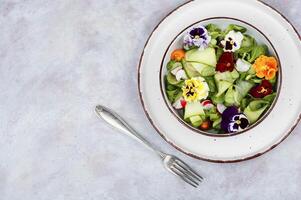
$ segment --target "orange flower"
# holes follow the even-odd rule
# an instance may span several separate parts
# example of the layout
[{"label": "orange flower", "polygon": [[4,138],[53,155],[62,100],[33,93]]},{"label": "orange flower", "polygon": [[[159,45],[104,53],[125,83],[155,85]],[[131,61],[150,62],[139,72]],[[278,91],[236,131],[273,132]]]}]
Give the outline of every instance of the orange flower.
[{"label": "orange flower", "polygon": [[174,50],[171,54],[171,60],[180,61],[185,57],[185,51],[182,49],[178,49]]},{"label": "orange flower", "polygon": [[270,80],[274,78],[278,69],[277,65],[277,61],[274,57],[270,57],[262,55],[259,57],[258,57],[253,65],[254,70],[255,68],[256,76],[260,78],[264,78],[268,80]]}]

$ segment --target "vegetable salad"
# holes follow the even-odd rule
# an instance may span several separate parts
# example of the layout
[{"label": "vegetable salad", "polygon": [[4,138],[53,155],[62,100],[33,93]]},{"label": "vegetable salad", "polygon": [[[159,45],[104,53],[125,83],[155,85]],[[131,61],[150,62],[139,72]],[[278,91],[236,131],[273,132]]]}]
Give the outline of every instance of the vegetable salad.
[{"label": "vegetable salad", "polygon": [[262,115],[266,112],[271,105],[276,95],[278,68],[278,61],[274,56],[270,55],[267,46],[263,44],[258,44],[254,38],[246,33],[247,29],[239,25],[231,24],[224,30],[213,24],[209,24],[205,27],[201,26],[194,27],[187,31],[183,38],[183,44],[182,48],[173,50],[170,56],[170,60],[167,65],[167,72],[165,76],[165,80],[166,94],[170,102],[181,118],[194,127],[210,133],[225,134],[238,132],[248,128],[252,124],[259,120]]}]

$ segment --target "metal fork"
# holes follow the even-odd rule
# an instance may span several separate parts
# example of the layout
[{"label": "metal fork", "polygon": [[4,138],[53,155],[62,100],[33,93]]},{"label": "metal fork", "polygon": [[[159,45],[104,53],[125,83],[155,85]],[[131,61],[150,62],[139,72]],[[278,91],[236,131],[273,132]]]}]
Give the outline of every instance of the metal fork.
[{"label": "metal fork", "polygon": [[97,115],[108,123],[115,128],[126,134],[144,145],[144,146],[153,151],[161,158],[166,169],[175,175],[179,177],[184,181],[194,187],[198,187],[199,183],[203,181],[203,177],[199,175],[193,170],[185,163],[181,160],[175,156],[164,153],[158,150],[151,144],[129,125],[117,114],[111,110],[98,104],[95,108],[95,111]]}]

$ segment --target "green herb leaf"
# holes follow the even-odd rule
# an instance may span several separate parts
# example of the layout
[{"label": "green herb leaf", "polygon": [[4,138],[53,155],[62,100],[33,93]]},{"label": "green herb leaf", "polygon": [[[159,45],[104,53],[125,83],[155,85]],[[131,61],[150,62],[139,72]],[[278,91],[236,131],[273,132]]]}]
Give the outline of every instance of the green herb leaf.
[{"label": "green herb leaf", "polygon": [[229,25],[228,26],[225,31],[226,34],[233,30],[234,31],[244,33],[248,30],[246,28],[239,25],[231,24]]},{"label": "green herb leaf", "polygon": [[170,60],[167,64],[167,70],[171,70],[175,62],[174,60]]},{"label": "green herb leaf", "polygon": [[212,76],[207,76],[209,77],[204,77],[209,87],[209,91],[213,93],[217,91],[214,79]]},{"label": "green herb leaf", "polygon": [[250,53],[249,52],[245,58],[248,62],[253,63],[259,56],[264,55],[268,53],[268,49],[266,45],[257,45],[253,47]]},{"label": "green herb leaf", "polygon": [[271,104],[275,98],[276,97],[276,93],[275,92],[271,94],[264,97],[263,100],[264,100],[270,103]]}]

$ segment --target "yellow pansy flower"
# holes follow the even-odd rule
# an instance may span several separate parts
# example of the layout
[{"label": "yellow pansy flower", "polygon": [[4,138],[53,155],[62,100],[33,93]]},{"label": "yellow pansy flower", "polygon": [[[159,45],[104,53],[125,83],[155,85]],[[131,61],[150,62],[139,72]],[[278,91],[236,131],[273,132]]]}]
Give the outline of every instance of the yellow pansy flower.
[{"label": "yellow pansy flower", "polygon": [[190,102],[208,98],[209,89],[208,85],[205,80],[201,77],[195,77],[197,78],[193,78],[185,80],[185,82],[182,88],[183,94],[185,101]]}]

